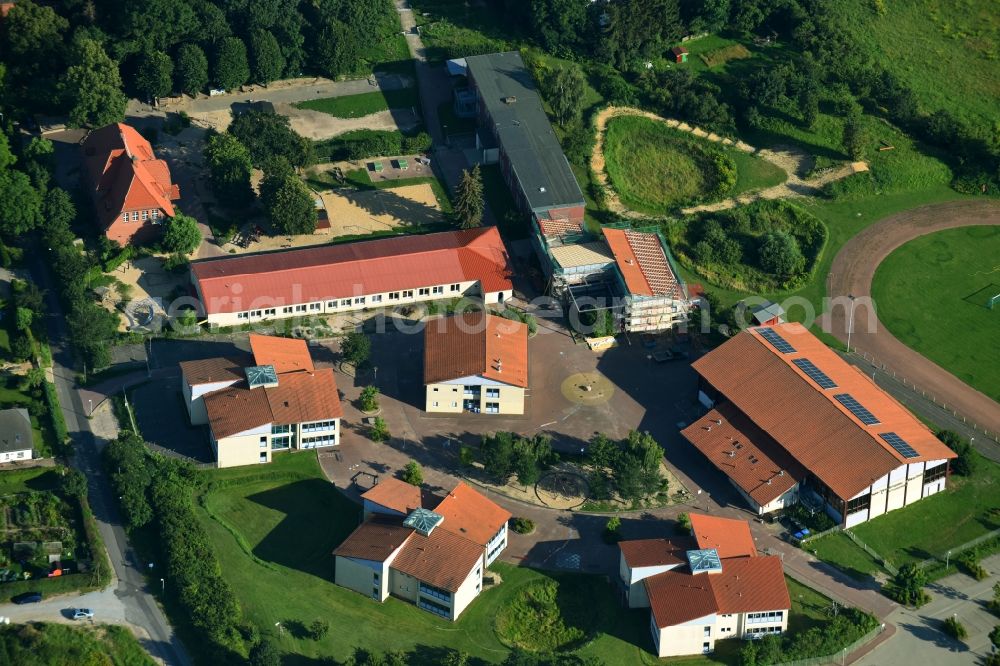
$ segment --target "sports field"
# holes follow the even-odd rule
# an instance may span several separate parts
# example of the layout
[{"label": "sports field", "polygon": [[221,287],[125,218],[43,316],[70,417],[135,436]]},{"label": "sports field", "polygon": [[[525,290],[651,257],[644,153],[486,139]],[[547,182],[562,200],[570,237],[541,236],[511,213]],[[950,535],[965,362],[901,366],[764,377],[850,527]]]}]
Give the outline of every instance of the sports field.
[{"label": "sports field", "polygon": [[885,259],[876,271],[872,291],[880,320],[901,341],[995,400],[1000,400],[1000,347],[997,343],[997,333],[1000,329],[1000,299],[991,311],[986,304],[990,297],[1000,293],[1000,227],[976,226],[943,231],[918,238],[902,246]]}]

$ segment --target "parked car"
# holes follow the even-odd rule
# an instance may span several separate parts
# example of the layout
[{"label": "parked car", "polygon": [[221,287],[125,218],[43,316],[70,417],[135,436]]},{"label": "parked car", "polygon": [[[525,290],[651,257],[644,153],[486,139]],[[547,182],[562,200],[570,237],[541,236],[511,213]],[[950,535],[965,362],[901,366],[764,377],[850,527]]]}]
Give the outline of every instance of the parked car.
[{"label": "parked car", "polygon": [[662,363],[672,361],[678,358],[669,350],[659,350],[653,352],[651,356],[655,362]]},{"label": "parked car", "polygon": [[27,592],[17,596],[12,600],[17,604],[22,604],[37,603],[42,601],[42,592]]},{"label": "parked car", "polygon": [[94,616],[94,611],[88,608],[76,608],[73,614],[73,619],[75,620],[92,619]]}]

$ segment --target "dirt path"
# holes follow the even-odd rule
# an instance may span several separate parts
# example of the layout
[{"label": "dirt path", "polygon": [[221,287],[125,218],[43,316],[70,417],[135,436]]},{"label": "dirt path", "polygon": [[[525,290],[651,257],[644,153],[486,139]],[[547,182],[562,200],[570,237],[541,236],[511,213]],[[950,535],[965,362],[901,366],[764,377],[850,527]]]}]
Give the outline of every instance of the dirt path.
[{"label": "dirt path", "polygon": [[[967,200],[922,207],[893,215],[867,228],[845,244],[834,258],[828,279],[828,297],[845,299],[850,293],[859,299],[870,298],[873,278],[877,267],[892,251],[914,238],[945,229],[975,225],[1000,225],[1000,202],[988,200]],[[884,366],[905,377],[909,383],[928,393],[978,427],[992,432],[994,439],[1000,428],[1000,405],[898,340],[878,321],[876,313],[869,307],[856,304],[851,341],[852,347],[873,357],[876,364]],[[839,307],[821,317],[821,326],[842,341],[847,341],[848,320],[847,307]]]},{"label": "dirt path", "polygon": [[742,141],[734,141],[674,119],[668,119],[646,111],[629,107],[607,107],[595,116],[596,140],[590,166],[596,182],[607,194],[605,205],[611,212],[626,217],[644,217],[625,206],[610,184],[605,167],[604,140],[607,123],[611,118],[619,116],[637,116],[664,123],[668,126],[720,144],[728,146],[770,162],[788,174],[786,181],[776,186],[746,193],[718,202],[685,208],[680,211],[684,214],[724,210],[760,199],[775,199],[799,196],[814,196],[820,193],[821,188],[827,183],[867,169],[867,164],[860,162],[846,165],[833,169],[828,169],[806,180],[799,175],[809,172],[813,164],[812,157],[798,148],[786,146],[773,149],[758,149]]}]

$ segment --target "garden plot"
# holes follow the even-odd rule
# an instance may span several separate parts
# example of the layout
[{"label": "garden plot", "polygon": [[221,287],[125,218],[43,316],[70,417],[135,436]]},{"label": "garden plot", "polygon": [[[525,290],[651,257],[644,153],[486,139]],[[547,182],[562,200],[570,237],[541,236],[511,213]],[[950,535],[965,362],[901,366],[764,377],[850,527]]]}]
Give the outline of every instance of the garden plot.
[{"label": "garden plot", "polygon": [[336,236],[367,234],[386,231],[403,227],[441,224],[445,220],[431,184],[425,183],[388,189],[357,191],[328,191],[320,193],[331,224],[331,235]]},{"label": "garden plot", "polygon": [[53,492],[31,491],[0,497],[0,583],[31,578],[45,578],[57,571],[59,576],[67,565],[74,569],[75,551],[78,541],[75,528],[75,511],[67,502]]}]

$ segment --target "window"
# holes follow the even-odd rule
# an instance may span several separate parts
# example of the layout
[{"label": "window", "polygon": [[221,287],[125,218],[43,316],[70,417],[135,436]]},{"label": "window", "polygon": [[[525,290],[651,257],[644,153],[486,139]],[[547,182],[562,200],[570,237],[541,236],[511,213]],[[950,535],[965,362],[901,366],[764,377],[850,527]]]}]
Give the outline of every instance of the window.
[{"label": "window", "polygon": [[402,297],[405,298],[412,298],[414,293],[413,290],[404,290],[402,293]]},{"label": "window", "polygon": [[436,614],[445,618],[450,618],[450,610],[447,606],[428,600],[421,598],[418,602],[418,607],[420,608]]},{"label": "window", "polygon": [[380,579],[380,573],[378,572],[374,572],[373,575],[373,582],[378,583]]},{"label": "window", "polygon": [[500,396],[500,390],[497,388],[486,388],[486,398],[494,398],[498,399]]},{"label": "window", "polygon": [[703,636],[706,637],[710,637],[711,635],[711,627],[706,625],[703,629]]},{"label": "window", "polygon": [[871,500],[871,496],[870,493],[852,500],[847,503],[847,514],[849,515],[861,511],[865,511],[869,508]]},{"label": "window", "polygon": [[456,292],[460,291],[460,284],[451,284],[450,287],[450,291],[452,292]]},{"label": "window", "polygon": [[465,385],[464,388],[464,394],[470,396],[478,396],[480,390],[480,386],[470,385]]},{"label": "window", "polygon": [[311,449],[319,447],[332,446],[336,445],[336,438],[334,432],[329,433],[324,435],[308,437],[302,437],[300,444],[300,448],[305,449]]},{"label": "window", "polygon": [[149,211],[147,210],[143,210],[142,213],[142,220],[145,221],[149,219]]},{"label": "window", "polygon": [[153,209],[150,214],[152,219],[155,220],[159,218],[160,217],[159,213],[161,212],[157,209]]},{"label": "window", "polygon": [[128,222],[129,220],[129,214],[126,212],[122,214],[122,218],[123,222]]},{"label": "window", "polygon": [[286,435],[287,436],[272,437],[271,444],[271,449],[283,449],[290,448],[291,442],[291,437]]},{"label": "window", "polygon": [[337,421],[331,420],[317,422],[304,424],[301,429],[303,433],[307,433],[325,430],[329,430],[334,428]]},{"label": "window", "polygon": [[259,456],[259,463],[267,463],[267,453],[265,452],[261,452]]},{"label": "window", "polygon": [[309,309],[312,310],[318,310],[321,308],[321,304],[317,302],[314,302],[309,304]]},{"label": "window", "polygon": [[437,407],[439,406],[439,402],[437,401],[433,401],[432,405],[433,407]]},{"label": "window", "polygon": [[286,306],[282,308],[282,312],[286,314],[292,312],[293,308],[290,306]]},{"label": "window", "polygon": [[398,292],[390,292],[388,295],[389,300],[398,300],[400,297],[400,293]]},{"label": "window", "polygon": [[499,403],[491,402],[487,402],[485,405],[485,409],[486,413],[499,413]]},{"label": "window", "polygon": [[249,318],[249,313],[244,312],[241,312],[237,313],[237,318],[240,319],[245,319]]},{"label": "window", "polygon": [[936,481],[944,477],[946,472],[947,466],[946,464],[942,464],[925,470],[923,477],[923,483],[926,484]]},{"label": "window", "polygon": [[431,390],[434,392],[438,392],[439,389],[436,387],[435,387]]},{"label": "window", "polygon": [[254,311],[250,314],[255,317],[259,317],[262,315],[262,311],[260,310],[256,310],[258,311]]},{"label": "window", "polygon": [[17,454],[17,458],[24,458],[25,454],[25,452],[23,451],[19,451]]},{"label": "window", "polygon": [[365,304],[366,298],[364,297],[355,297],[354,300],[354,304],[356,305],[361,304]]},{"label": "window", "polygon": [[133,222],[138,221],[139,217],[139,213],[138,211],[134,211],[130,214],[132,215],[132,220]]},{"label": "window", "polygon": [[371,298],[372,303],[380,303],[382,300],[382,295],[373,295]]},{"label": "window", "polygon": [[264,315],[267,316],[272,316],[276,314],[276,310],[273,308],[269,308],[271,309],[265,309],[264,311]]},{"label": "window", "polygon": [[267,448],[267,436],[260,436],[259,448]]},{"label": "window", "polygon": [[703,643],[703,647],[702,649],[703,653],[707,653],[711,652],[710,644],[709,642],[705,642]]},{"label": "window", "polygon": [[457,408],[458,404],[458,403],[454,401],[451,403],[451,407],[453,408]]},{"label": "window", "polygon": [[290,432],[290,426],[286,424],[284,425],[273,425],[271,430],[272,434],[284,434]]},{"label": "window", "polygon": [[330,308],[336,308],[337,306],[337,301],[333,300],[335,301],[328,301],[327,303],[327,307]]},{"label": "window", "polygon": [[305,305],[296,305],[295,307],[295,311],[298,312],[303,312],[307,309]]},{"label": "window", "polygon": [[421,594],[437,599],[448,602],[451,602],[451,593],[446,590],[425,584],[421,582],[419,586],[419,590]]},{"label": "window", "polygon": [[351,299],[347,298],[349,299],[342,299],[339,304],[343,307],[349,307],[352,303]]},{"label": "window", "polygon": [[443,294],[444,288],[443,286],[437,286],[433,287],[432,292],[434,294]]},{"label": "window", "polygon": [[746,622],[749,624],[756,624],[767,623],[771,624],[775,623],[779,623],[783,621],[784,611],[772,611],[770,612],[748,613]]},{"label": "window", "polygon": [[425,296],[430,294],[430,289],[428,288],[420,288],[418,292],[420,296]]}]

